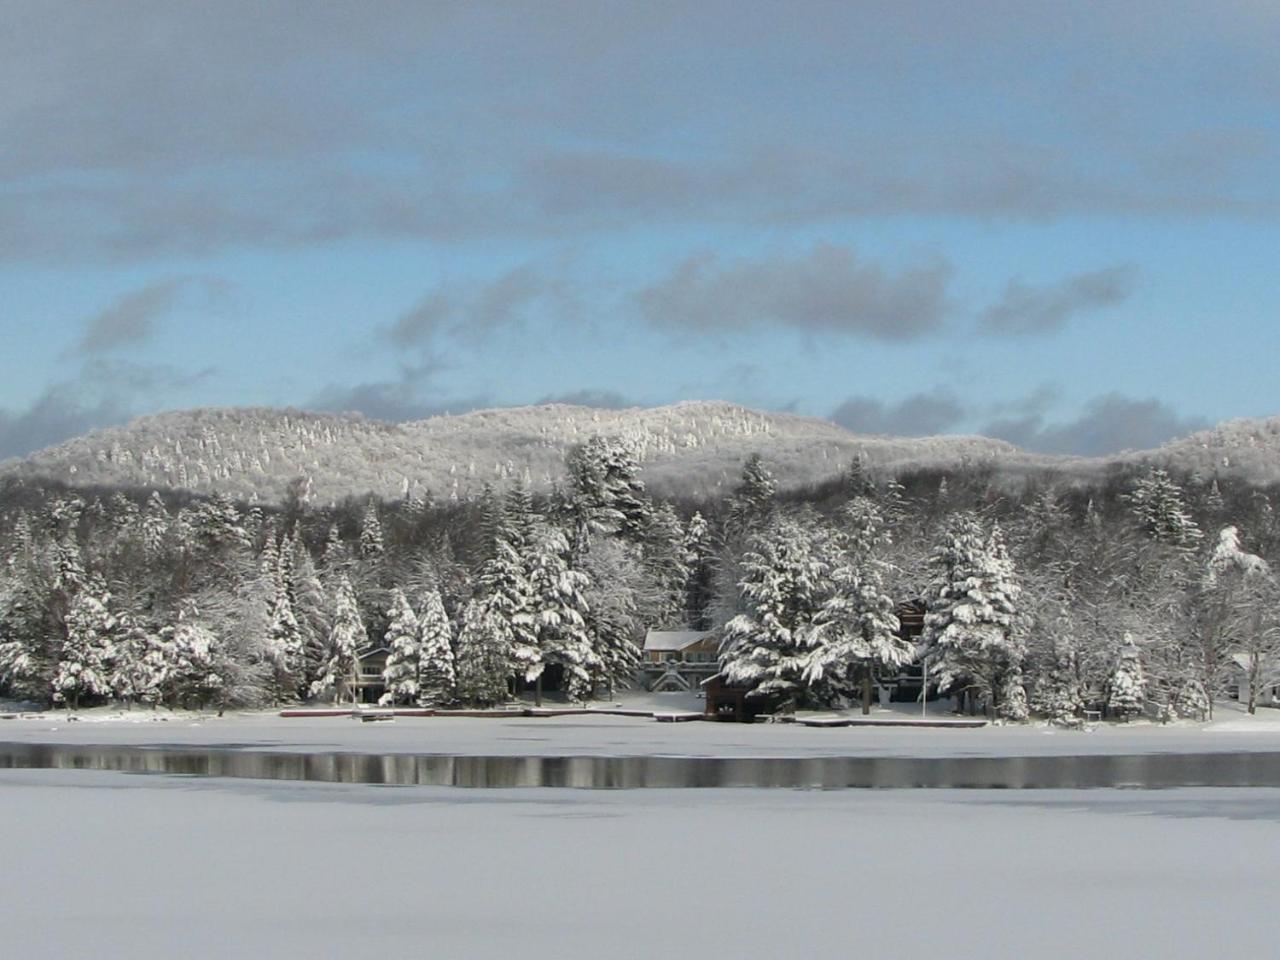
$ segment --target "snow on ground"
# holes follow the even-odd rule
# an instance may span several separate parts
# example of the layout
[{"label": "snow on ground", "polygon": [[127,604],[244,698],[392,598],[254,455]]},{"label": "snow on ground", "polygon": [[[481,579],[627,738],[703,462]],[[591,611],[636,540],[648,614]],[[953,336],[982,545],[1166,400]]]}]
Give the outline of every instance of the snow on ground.
[{"label": "snow on ground", "polygon": [[1275,954],[1280,875],[1265,852],[1280,849],[1280,790],[1213,790],[1048,792],[920,791],[484,791],[205,780],[67,771],[0,771],[0,840],[7,882],[0,909],[6,956],[30,958],[421,956],[448,958],[578,958],[793,957],[858,953],[908,958],[955,954],[1045,960],[1106,956],[1188,958],[1234,954],[1263,957]]},{"label": "snow on ground", "polygon": [[[971,730],[924,728],[816,728],[776,723],[743,724],[710,722],[659,723],[647,718],[597,716],[474,718],[399,718],[389,723],[362,723],[347,717],[285,719],[267,711],[223,716],[148,711],[85,711],[82,719],[69,721],[63,710],[0,721],[0,741],[119,745],[236,746],[290,751],[447,754],[497,756],[637,756],[660,755],[746,757],[793,756],[1049,756],[1181,752],[1280,751],[1280,710],[1263,710],[1250,718],[1237,703],[1222,703],[1212,724],[1182,722],[1164,726],[1143,721],[1126,724],[1099,724],[1087,730],[1064,729],[1041,724],[994,726]],[[675,694],[667,708],[659,695],[650,695],[653,710],[679,712],[688,702]]]}]

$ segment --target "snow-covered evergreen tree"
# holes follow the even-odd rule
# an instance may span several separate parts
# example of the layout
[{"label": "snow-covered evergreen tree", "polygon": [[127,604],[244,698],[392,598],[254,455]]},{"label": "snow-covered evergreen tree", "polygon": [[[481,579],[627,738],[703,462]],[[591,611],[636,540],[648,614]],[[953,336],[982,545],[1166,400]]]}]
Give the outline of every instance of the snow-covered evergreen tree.
[{"label": "snow-covered evergreen tree", "polygon": [[837,542],[841,548],[831,575],[831,591],[801,637],[809,649],[803,673],[804,682],[816,690],[826,687],[830,692],[824,699],[842,698],[851,692],[855,682],[861,680],[863,713],[869,713],[872,683],[878,668],[898,668],[914,659],[914,646],[899,635],[900,626],[892,597],[888,595],[884,582],[886,566],[879,553],[890,542],[883,518],[875,502],[859,496],[845,507],[843,536]]},{"label": "snow-covered evergreen tree", "polygon": [[570,487],[567,502],[573,525],[573,554],[578,557],[584,552],[591,537],[598,534],[618,534],[630,539],[640,538],[647,522],[648,505],[635,456],[627,443],[619,438],[594,435],[571,450],[565,459]]},{"label": "snow-covered evergreen tree", "polygon": [[1023,650],[1016,632],[1017,602],[1020,589],[998,525],[989,534],[975,514],[965,512],[954,515],[948,525],[943,543],[931,559],[937,573],[926,594],[927,609],[922,638],[927,647],[934,676],[943,690],[971,690],[992,708],[998,711],[1007,673],[1020,667]]},{"label": "snow-covered evergreen tree", "polygon": [[304,634],[294,613],[287,585],[282,577],[276,577],[276,596],[272,604],[269,626],[268,650],[274,671],[275,696],[279,700],[293,699],[304,680],[306,669],[306,652]]},{"label": "snow-covered evergreen tree", "polygon": [[178,621],[164,630],[164,645],[155,652],[169,658],[165,673],[175,701],[184,706],[206,706],[213,702],[223,702],[227,695],[227,678],[220,669],[225,659],[219,639],[210,628],[200,620],[198,611],[192,606],[187,606],[179,614]]},{"label": "snow-covered evergreen tree", "polygon": [[631,544],[615,539],[598,543],[584,560],[584,570],[588,579],[585,595],[587,609],[586,622],[595,658],[598,662],[595,678],[610,691],[630,686],[638,668],[641,651],[638,640],[643,631],[636,599],[645,580],[643,566]]},{"label": "snow-covered evergreen tree", "polygon": [[371,499],[367,506],[362,520],[359,543],[360,549],[360,555],[364,560],[374,562],[381,560],[385,552],[383,530],[379,515],[377,503]]},{"label": "snow-covered evergreen tree", "polygon": [[1107,709],[1111,715],[1125,719],[1142,715],[1146,699],[1146,680],[1139,648],[1127,632],[1107,684]]},{"label": "snow-covered evergreen tree", "polygon": [[462,626],[458,638],[456,654],[456,694],[459,700],[475,705],[487,706],[506,700],[508,695],[507,680],[511,673],[511,659],[512,633],[510,623],[484,600],[471,600],[464,609]]},{"label": "snow-covered evergreen tree", "polygon": [[686,561],[685,532],[678,516],[670,504],[655,504],[641,532],[640,544],[641,556],[649,587],[643,599],[645,622],[654,628],[677,629],[685,625],[685,610],[690,568]]},{"label": "snow-covered evergreen tree", "polygon": [[1156,541],[1178,547],[1193,547],[1200,541],[1202,534],[1186,506],[1186,500],[1182,487],[1161,468],[1153,468],[1144,476],[1138,479],[1128,497],[1132,513],[1142,530]]},{"label": "snow-covered evergreen tree", "polygon": [[339,702],[349,697],[354,700],[355,691],[353,684],[356,678],[357,654],[367,645],[367,636],[351,581],[344,575],[340,575],[336,586],[333,622],[328,638],[326,657],[321,665],[317,678],[312,681],[311,696],[330,697]]},{"label": "snow-covered evergreen tree", "polygon": [[419,622],[403,591],[398,588],[393,590],[388,625],[384,640],[388,653],[382,676],[385,692],[380,699],[381,704],[416,704],[419,697],[419,668],[422,646]]},{"label": "snow-covered evergreen tree", "polygon": [[583,593],[587,583],[586,575],[569,565],[569,543],[563,532],[550,524],[544,524],[535,536],[529,567],[529,606],[512,624],[525,629],[534,636],[536,660],[527,658],[517,648],[517,656],[525,665],[525,677],[528,682],[539,682],[547,664],[559,664],[563,669],[565,688],[571,698],[582,700],[589,695],[592,683],[592,672],[600,665],[594,653],[586,623],[587,607]]},{"label": "snow-covered evergreen tree", "polygon": [[418,696],[419,702],[425,706],[444,706],[452,703],[455,697],[457,681],[452,643],[452,631],[439,590],[434,588],[427,591],[423,599],[420,621]]},{"label": "snow-covered evergreen tree", "polygon": [[52,683],[54,701],[69,703],[77,709],[83,699],[109,696],[112,692],[112,663],[116,654],[115,639],[116,622],[107,605],[109,597],[101,583],[91,583],[74,593],[66,619],[66,633],[57,670]]},{"label": "snow-covered evergreen tree", "polygon": [[710,629],[710,610],[713,599],[714,567],[714,550],[710,526],[700,512],[695,512],[686,526],[683,542],[683,560],[688,573],[686,581],[685,622],[695,630]]},{"label": "snow-covered evergreen tree", "polygon": [[1000,691],[996,704],[996,713],[1001,719],[1018,722],[1027,720],[1029,716],[1029,708],[1024,679],[1020,667],[1016,664],[1002,674]]},{"label": "snow-covered evergreen tree", "polygon": [[1065,643],[1059,643],[1050,652],[1049,661],[1036,677],[1030,704],[1032,711],[1038,715],[1055,722],[1063,723],[1079,717],[1085,706],[1083,694],[1072,653]]},{"label": "snow-covered evergreen tree", "polygon": [[804,702],[810,690],[804,676],[813,650],[805,637],[831,593],[832,553],[814,520],[782,516],[752,538],[750,548],[742,559],[743,578],[739,585],[745,610],[726,625],[720,647],[721,673],[729,683],[749,686],[752,696],[788,698]]},{"label": "snow-covered evergreen tree", "polygon": [[759,454],[753,454],[745,462],[740,481],[729,500],[729,525],[735,536],[749,535],[763,526],[772,512],[776,490],[776,482]]}]

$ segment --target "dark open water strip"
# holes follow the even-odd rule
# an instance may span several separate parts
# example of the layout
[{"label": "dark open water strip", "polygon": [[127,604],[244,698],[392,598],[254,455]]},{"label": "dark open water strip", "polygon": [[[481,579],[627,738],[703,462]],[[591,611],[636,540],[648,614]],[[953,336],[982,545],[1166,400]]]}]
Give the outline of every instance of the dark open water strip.
[{"label": "dark open water strip", "polygon": [[0,743],[0,769],[62,769],[315,782],[493,788],[549,787],[595,789],[686,788],[798,788],[831,789],[866,788],[1073,789],[1089,788],[1280,787],[1280,753],[1149,754],[1145,755],[976,758],[720,758],[629,756],[619,757],[589,756],[533,757],[330,753],[298,753],[217,748],[86,746]]}]

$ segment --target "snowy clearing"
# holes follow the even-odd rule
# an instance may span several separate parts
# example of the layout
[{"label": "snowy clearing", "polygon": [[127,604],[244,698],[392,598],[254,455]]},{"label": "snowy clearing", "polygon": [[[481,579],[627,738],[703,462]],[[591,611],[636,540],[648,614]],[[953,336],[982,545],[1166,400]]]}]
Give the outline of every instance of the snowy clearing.
[{"label": "snowy clearing", "polygon": [[9,886],[0,906],[8,956],[61,958],[82,953],[102,958],[267,956],[282,958],[361,954],[485,958],[640,958],[727,955],[788,957],[868,948],[904,958],[960,949],[991,957],[1159,956],[1168,960],[1218,955],[1226,937],[1242,955],[1270,957],[1280,926],[1274,918],[1280,880],[1264,851],[1280,847],[1280,790],[1041,792],[653,792],[489,791],[213,781],[77,772],[4,771],[0,776],[6,814],[0,823]]}]

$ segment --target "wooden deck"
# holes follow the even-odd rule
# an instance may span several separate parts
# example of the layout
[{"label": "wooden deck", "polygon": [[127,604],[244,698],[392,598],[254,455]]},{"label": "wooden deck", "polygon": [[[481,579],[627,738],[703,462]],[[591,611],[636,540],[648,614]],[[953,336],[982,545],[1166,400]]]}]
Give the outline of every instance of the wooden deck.
[{"label": "wooden deck", "polygon": [[794,722],[809,727],[910,727],[970,729],[984,727],[989,723],[986,719],[911,718],[847,717],[813,717],[811,718],[799,718]]}]

